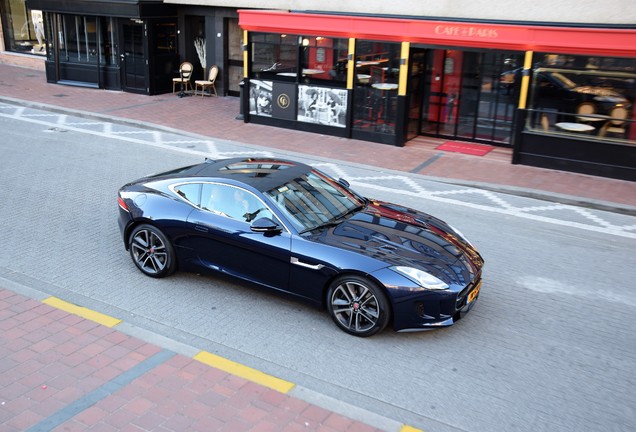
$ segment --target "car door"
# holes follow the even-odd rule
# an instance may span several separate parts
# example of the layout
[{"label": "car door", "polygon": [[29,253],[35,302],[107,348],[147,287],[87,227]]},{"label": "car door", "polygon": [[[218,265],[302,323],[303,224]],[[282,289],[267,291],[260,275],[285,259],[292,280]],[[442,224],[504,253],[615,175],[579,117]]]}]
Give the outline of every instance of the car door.
[{"label": "car door", "polygon": [[201,263],[205,267],[247,280],[263,284],[276,289],[287,291],[289,287],[290,250],[291,240],[290,234],[286,230],[276,235],[254,232],[250,228],[250,222],[263,216],[274,217],[265,204],[250,191],[234,186],[216,183],[205,183],[202,188],[200,206],[189,215],[187,221],[191,244]]}]

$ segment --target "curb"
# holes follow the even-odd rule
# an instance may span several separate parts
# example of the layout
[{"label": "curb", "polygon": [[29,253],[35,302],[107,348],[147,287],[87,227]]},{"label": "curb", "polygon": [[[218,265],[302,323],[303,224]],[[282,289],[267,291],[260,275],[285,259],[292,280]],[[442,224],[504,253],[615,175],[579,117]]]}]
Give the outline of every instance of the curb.
[{"label": "curb", "polygon": [[190,345],[177,341],[143,328],[127,323],[121,319],[75,304],[47,294],[34,288],[23,285],[0,276],[0,284],[5,289],[48,305],[69,314],[75,315],[108,327],[127,335],[160,347],[168,352],[179,354],[246,380],[320,407],[324,409],[376,428],[390,432],[426,432],[392,419],[319,393],[228,359],[199,349]]}]

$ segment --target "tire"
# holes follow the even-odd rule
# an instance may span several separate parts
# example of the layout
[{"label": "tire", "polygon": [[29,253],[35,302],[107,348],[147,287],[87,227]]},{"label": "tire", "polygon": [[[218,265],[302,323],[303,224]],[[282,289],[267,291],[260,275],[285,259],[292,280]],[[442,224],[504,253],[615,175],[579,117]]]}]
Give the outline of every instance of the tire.
[{"label": "tire", "polygon": [[173,247],[164,234],[157,228],[151,225],[144,224],[137,227],[133,230],[129,237],[129,249],[132,260],[140,271],[148,276],[158,278],[166,277],[175,271],[176,267],[176,258]]},{"label": "tire", "polygon": [[360,337],[367,337],[382,332],[389,322],[391,313],[386,295],[374,282],[361,277],[351,275],[337,278],[329,287],[327,295],[327,308],[334,322],[345,332]]}]

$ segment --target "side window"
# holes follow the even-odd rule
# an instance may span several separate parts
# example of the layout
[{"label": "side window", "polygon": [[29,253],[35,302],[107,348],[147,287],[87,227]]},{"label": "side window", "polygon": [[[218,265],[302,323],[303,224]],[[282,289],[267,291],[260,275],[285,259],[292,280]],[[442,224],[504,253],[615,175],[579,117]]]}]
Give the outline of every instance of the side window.
[{"label": "side window", "polygon": [[201,183],[189,183],[176,186],[173,188],[174,192],[197,207],[200,205],[201,191]]},{"label": "side window", "polygon": [[240,188],[231,186],[216,184],[204,184],[202,191],[202,200],[201,204],[202,208],[221,215],[249,223],[258,218],[263,217],[273,217],[273,215],[259,199],[250,192]]}]

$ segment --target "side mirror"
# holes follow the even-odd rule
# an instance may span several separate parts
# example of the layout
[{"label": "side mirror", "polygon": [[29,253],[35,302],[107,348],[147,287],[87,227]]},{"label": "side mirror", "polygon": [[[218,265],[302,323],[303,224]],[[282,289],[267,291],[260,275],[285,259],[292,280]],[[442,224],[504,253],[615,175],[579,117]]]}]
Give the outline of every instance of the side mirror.
[{"label": "side mirror", "polygon": [[250,226],[251,231],[256,232],[268,234],[274,234],[282,232],[282,227],[272,219],[266,217],[262,217],[252,222]]},{"label": "side mirror", "polygon": [[338,183],[348,188],[350,187],[350,183],[346,180],[342,178],[339,178],[338,181]]}]

